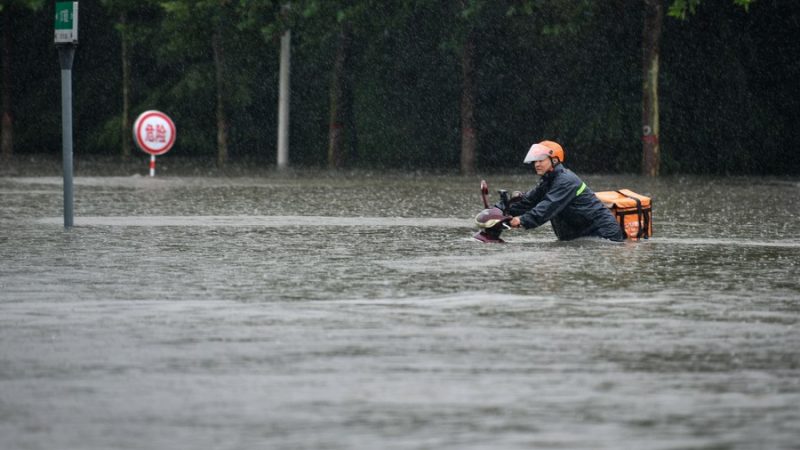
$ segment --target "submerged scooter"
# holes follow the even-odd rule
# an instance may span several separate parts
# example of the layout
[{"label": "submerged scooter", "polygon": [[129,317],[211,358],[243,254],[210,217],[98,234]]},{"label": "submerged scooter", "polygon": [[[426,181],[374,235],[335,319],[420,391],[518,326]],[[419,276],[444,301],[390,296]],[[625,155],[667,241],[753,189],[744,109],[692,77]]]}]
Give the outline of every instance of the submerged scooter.
[{"label": "submerged scooter", "polygon": [[510,199],[507,190],[497,190],[501,200],[495,205],[490,207],[487,198],[489,191],[487,181],[481,180],[480,186],[481,196],[485,209],[480,212],[475,218],[475,223],[480,230],[472,236],[474,240],[486,243],[502,243],[506,242],[500,236],[503,231],[507,229],[512,229],[509,223],[512,218],[507,212],[510,204],[514,201],[519,199],[515,194],[514,199]]}]

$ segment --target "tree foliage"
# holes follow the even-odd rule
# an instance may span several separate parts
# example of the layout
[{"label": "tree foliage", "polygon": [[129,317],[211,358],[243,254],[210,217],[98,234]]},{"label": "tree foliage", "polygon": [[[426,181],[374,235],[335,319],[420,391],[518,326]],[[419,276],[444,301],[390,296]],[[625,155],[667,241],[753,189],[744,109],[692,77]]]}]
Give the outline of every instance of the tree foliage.
[{"label": "tree foliage", "polygon": [[[298,0],[289,2],[256,0],[145,0],[138,2],[103,0],[81,3],[81,35],[74,70],[76,160],[85,154],[118,154],[121,136],[120,40],[125,33],[132,41],[131,114],[154,108],[170,113],[178,128],[178,141],[171,154],[213,161],[217,151],[215,68],[209,34],[216,23],[224,29],[230,160],[274,165],[277,118],[278,35],[289,27],[293,34],[291,162],[303,166],[325,166],[328,143],[331,78],[338,30],[346,23],[352,28],[353,121],[357,132],[357,166],[458,170],[460,145],[461,45],[468,29],[475,31],[477,170],[520,168],[519,160],[531,142],[547,138],[563,142],[569,166],[584,172],[638,172],[641,159],[641,38],[643,9],[641,0],[578,1],[540,0],[395,0]],[[786,2],[725,1],[669,0],[669,15],[692,19],[664,21],[660,77],[662,172],[727,173],[800,173],[800,159],[790,149],[800,145],[795,125],[800,117],[798,46],[800,3]],[[1,14],[13,14],[13,34],[15,155],[60,151],[60,112],[51,99],[59,96],[57,61],[53,47],[49,3],[27,0],[41,9],[3,7]],[[122,9],[129,15],[126,24],[119,23]]]},{"label": "tree foliage", "polygon": [[45,0],[4,0],[0,5],[0,13],[4,12],[4,10],[11,8],[26,8],[31,10],[36,11],[40,10],[45,4]]},{"label": "tree foliage", "polygon": [[[673,17],[680,19],[685,19],[690,15],[694,15],[702,0],[673,0],[673,1],[668,10],[668,14]],[[733,3],[741,7],[746,11],[748,11],[751,4],[752,4],[757,0],[733,0]]]}]

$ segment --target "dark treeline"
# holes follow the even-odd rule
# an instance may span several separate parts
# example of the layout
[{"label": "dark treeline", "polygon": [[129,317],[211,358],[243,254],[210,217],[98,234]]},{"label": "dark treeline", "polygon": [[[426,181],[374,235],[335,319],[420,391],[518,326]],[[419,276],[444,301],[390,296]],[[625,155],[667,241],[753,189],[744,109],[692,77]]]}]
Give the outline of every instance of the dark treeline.
[{"label": "dark treeline", "polygon": [[[531,142],[552,138],[565,144],[569,166],[583,172],[642,172],[643,32],[646,0],[564,1],[551,0],[449,1],[308,0],[285,3],[249,0],[144,1],[86,0],[80,2],[80,38],[73,71],[75,154],[79,155],[119,155],[123,160],[143,155],[131,146],[130,122],[145,109],[158,109],[170,114],[178,128],[178,141],[170,154],[205,159],[219,164],[242,163],[270,166],[276,162],[279,53],[281,32],[292,29],[290,162],[292,166],[428,169],[466,172],[518,167]],[[660,173],[765,174],[800,174],[800,81],[800,2],[785,0],[734,1],[730,0],[664,1],[658,78]],[[4,134],[14,140],[2,151],[6,158],[61,151],[60,82],[57,52],[53,44],[53,1],[4,0],[2,12],[3,52]],[[464,144],[475,146],[474,169],[465,171]],[[675,4],[693,9],[681,20]]]}]

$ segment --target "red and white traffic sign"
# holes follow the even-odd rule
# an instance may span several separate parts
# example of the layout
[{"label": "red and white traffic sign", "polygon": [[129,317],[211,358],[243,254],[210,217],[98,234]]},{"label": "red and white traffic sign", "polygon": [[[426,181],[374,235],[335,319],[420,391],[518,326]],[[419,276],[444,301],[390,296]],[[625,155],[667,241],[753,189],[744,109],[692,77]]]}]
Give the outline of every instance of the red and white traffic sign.
[{"label": "red and white traffic sign", "polygon": [[159,111],[153,110],[142,112],[136,120],[133,127],[134,141],[141,150],[153,156],[161,155],[169,151],[172,147],[176,138],[176,129],[172,120],[165,114]]}]

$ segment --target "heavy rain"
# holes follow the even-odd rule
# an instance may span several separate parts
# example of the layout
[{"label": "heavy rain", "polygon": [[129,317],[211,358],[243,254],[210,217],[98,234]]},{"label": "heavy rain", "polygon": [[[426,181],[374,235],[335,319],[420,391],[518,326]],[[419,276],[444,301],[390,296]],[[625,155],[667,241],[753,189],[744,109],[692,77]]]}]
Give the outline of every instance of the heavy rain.
[{"label": "heavy rain", "polygon": [[[54,46],[52,2],[19,0],[2,3],[3,114],[0,177],[0,449],[621,449],[794,449],[800,439],[800,160],[797,155],[797,46],[800,5],[761,1],[488,2],[264,1],[79,1],[79,42]],[[559,241],[557,217],[533,229],[510,228],[512,207],[499,201],[503,244],[478,242],[476,216],[502,199],[498,190],[527,192],[537,186],[542,159],[523,165],[532,144],[549,139],[563,144],[564,160],[546,158],[554,172],[564,165],[585,183],[574,196],[629,189],[652,200],[652,236],[615,242],[591,236]],[[64,45],[74,45],[71,162],[66,164],[61,93],[66,82],[57,57]],[[154,121],[152,136],[136,120],[152,109],[169,114],[175,126]],[[166,144],[174,132],[174,146],[152,158],[150,145]],[[481,197],[481,180],[488,181],[486,205]]]}]

